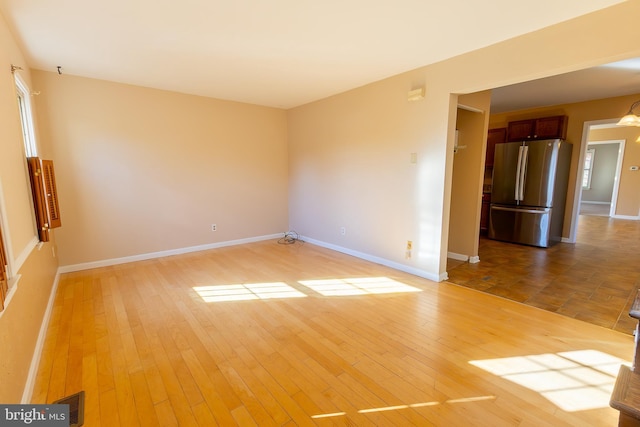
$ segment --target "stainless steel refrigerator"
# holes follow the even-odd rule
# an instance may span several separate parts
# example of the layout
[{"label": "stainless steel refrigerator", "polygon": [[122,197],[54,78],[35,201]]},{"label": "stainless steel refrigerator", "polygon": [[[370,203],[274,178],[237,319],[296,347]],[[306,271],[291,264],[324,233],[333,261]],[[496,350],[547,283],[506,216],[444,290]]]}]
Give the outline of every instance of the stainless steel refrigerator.
[{"label": "stainless steel refrigerator", "polygon": [[572,147],[568,142],[556,139],[496,144],[495,149],[488,237],[493,239],[542,247],[549,247],[561,240]]}]

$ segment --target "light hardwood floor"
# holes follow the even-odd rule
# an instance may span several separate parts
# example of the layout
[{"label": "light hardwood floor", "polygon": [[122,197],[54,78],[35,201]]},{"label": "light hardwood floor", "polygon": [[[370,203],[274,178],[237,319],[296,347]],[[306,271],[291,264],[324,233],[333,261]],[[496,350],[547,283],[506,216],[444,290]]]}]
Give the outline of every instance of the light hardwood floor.
[{"label": "light hardwood floor", "polygon": [[309,244],[278,245],[275,240],[62,275],[41,361],[32,402],[50,402],[82,390],[86,391],[85,426],[242,426],[367,425],[390,426],[615,426],[618,413],[607,405],[619,364],[632,360],[633,340],[629,335],[449,283],[436,283]]}]

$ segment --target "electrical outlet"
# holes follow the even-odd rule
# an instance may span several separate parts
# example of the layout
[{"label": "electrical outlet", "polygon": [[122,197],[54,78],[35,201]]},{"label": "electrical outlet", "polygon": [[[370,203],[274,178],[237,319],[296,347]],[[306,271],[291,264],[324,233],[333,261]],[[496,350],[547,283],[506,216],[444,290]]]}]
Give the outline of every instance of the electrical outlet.
[{"label": "electrical outlet", "polygon": [[212,232],[216,232],[217,230],[217,224],[211,224],[211,230]]},{"label": "electrical outlet", "polygon": [[344,236],[345,234],[346,236],[346,228],[344,227],[340,227],[340,234]]},{"label": "electrical outlet", "polygon": [[408,240],[407,242],[405,254],[405,258],[407,259],[411,259],[412,255],[412,241]]}]

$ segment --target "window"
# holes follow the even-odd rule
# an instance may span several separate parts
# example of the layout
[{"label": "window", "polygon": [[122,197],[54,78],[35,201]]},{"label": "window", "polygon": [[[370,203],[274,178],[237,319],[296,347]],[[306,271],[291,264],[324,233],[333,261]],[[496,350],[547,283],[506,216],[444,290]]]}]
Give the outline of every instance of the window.
[{"label": "window", "polygon": [[49,230],[61,226],[53,163],[51,160],[41,160],[37,155],[37,149],[30,98],[30,92],[25,82],[18,74],[14,72],[17,92],[17,100],[20,116],[25,150],[30,180],[38,235],[40,241],[45,242],[49,241]]},{"label": "window", "polygon": [[36,145],[30,98],[30,92],[24,80],[16,73],[14,73],[17,91],[17,99],[22,127],[26,156],[29,157],[37,157],[37,147]]},{"label": "window", "polygon": [[591,182],[595,152],[595,149],[588,149],[585,155],[582,186],[583,189],[591,189]]}]

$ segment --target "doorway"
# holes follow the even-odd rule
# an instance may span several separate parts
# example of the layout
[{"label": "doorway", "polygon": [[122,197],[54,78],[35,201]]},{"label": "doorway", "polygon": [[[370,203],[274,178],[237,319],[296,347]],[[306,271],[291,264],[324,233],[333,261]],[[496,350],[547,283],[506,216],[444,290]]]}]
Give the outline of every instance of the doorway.
[{"label": "doorway", "polygon": [[574,192],[571,219],[571,226],[569,237],[562,240],[568,243],[577,243],[578,224],[581,212],[585,174],[583,167],[589,148],[594,148],[601,143],[619,144],[610,205],[608,213],[604,212],[606,216],[614,218],[624,218],[631,219],[628,215],[620,215],[620,209],[624,210],[624,206],[621,207],[619,201],[619,195],[621,176],[623,173],[622,166],[625,150],[626,141],[624,133],[626,129],[622,129],[616,125],[619,119],[609,119],[589,121],[584,122],[583,126],[582,141],[580,145]]},{"label": "doorway", "polygon": [[624,148],[625,140],[614,140],[592,141],[589,136],[583,163],[579,215],[615,216]]}]

